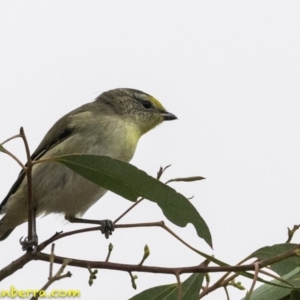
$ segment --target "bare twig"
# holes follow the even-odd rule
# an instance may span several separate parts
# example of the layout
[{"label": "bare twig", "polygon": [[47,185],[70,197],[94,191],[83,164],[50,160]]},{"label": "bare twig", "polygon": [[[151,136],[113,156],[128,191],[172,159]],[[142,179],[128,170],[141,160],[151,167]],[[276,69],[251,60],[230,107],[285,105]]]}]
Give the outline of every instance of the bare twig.
[{"label": "bare twig", "polygon": [[[50,277],[48,278],[48,282],[39,290],[35,296],[31,297],[31,299],[29,300],[37,300],[41,294],[42,293],[44,293],[49,286],[54,282],[68,277],[71,277],[72,275],[69,271],[65,274],[62,274],[67,265],[69,264],[70,260],[71,259],[68,259],[64,258],[61,266],[55,275],[56,276]],[[50,260],[51,259],[51,255],[49,255]],[[54,255],[53,256],[54,258]]]},{"label": "bare twig", "polygon": [[108,247],[108,253],[105,261],[108,262],[112,251],[113,250],[113,246],[111,242]]},{"label": "bare twig", "polygon": [[300,225],[294,225],[292,229],[288,228],[288,238],[286,242],[284,243],[290,243],[296,231],[299,229]]},{"label": "bare twig", "polygon": [[88,264],[87,268],[90,274],[88,282],[90,286],[92,285],[94,281],[97,277],[96,275],[98,272],[98,270],[97,269],[93,271],[89,265]]},{"label": "bare twig", "polygon": [[163,168],[164,167],[160,167],[158,172],[157,173],[157,178],[156,176],[157,180],[161,180],[160,179],[163,174],[171,165],[167,165],[167,166]]},{"label": "bare twig", "polygon": [[135,280],[137,279],[137,276],[136,275],[132,275],[132,272],[131,271],[127,272],[129,273],[131,280],[132,286],[135,290],[137,287]]},{"label": "bare twig", "polygon": [[230,300],[229,293],[228,294],[227,284],[226,286],[225,284],[224,289],[226,295],[226,299],[229,300]]},{"label": "bare twig", "polygon": [[278,276],[275,275],[262,269],[259,272],[262,274],[266,275],[274,279],[283,283],[291,286],[292,287],[293,285],[287,281]]},{"label": "bare twig", "polygon": [[138,200],[132,205],[123,213],[114,221],[114,225],[115,224],[129,212],[136,206],[145,199],[143,198],[141,198]]},{"label": "bare twig", "polygon": [[[1,150],[0,151],[8,155],[16,161],[25,172],[25,170],[26,168],[24,164],[12,153],[2,146],[4,144],[0,144],[1,148]],[[18,137],[20,136],[19,134]]]},{"label": "bare twig", "polygon": [[260,267],[258,262],[256,263],[254,263],[255,269],[254,277],[249,291],[248,294],[251,297],[252,292],[253,293],[258,277],[258,275]]},{"label": "bare twig", "polygon": [[54,256],[54,252],[55,244],[53,243],[51,247],[50,261],[49,274],[49,278],[52,278],[53,276],[53,268]]},{"label": "bare twig", "polygon": [[[23,245],[23,249],[28,251],[32,251],[32,250],[36,251],[36,246],[34,240],[37,239],[36,230],[36,222],[35,217],[36,210],[37,208],[35,203],[33,203],[32,184],[32,162],[29,147],[25,133],[23,127],[21,127],[20,130],[20,135],[23,140],[25,147],[27,159],[27,164],[25,170],[25,171],[27,178],[27,193],[28,221],[28,237],[22,242],[20,243]],[[31,243],[34,247],[35,248],[30,247]]]},{"label": "bare twig", "polygon": [[[71,262],[68,264],[71,266],[87,268],[88,264],[91,268],[102,269],[107,269],[130,272],[129,271],[145,272],[154,273],[171,274],[175,275],[176,272],[179,272],[180,274],[189,273],[225,272],[227,271],[236,272],[254,270],[255,268],[253,264],[246,265],[240,266],[229,266],[215,267],[216,266],[209,267],[205,267],[197,265],[195,266],[175,268],[161,267],[151,266],[123,264],[109,262],[97,261],[92,261],[80,260],[71,258]],[[49,261],[49,254],[40,252],[31,255],[37,260]],[[66,257],[55,256],[55,263],[61,264]]]},{"label": "bare twig", "polygon": [[[88,268],[116,270],[128,272],[143,272],[167,274],[174,274],[172,275],[187,273],[198,273],[221,272],[242,272],[252,270],[259,267],[260,268],[280,261],[286,258],[294,255],[300,249],[300,245],[297,246],[281,254],[269,259],[257,262],[256,267],[253,263],[248,265],[236,266],[207,267],[199,265],[190,267],[170,268],[150,266],[138,265],[123,264],[108,262],[94,261],[90,261],[74,259],[68,259],[68,265],[83,268]],[[22,268],[27,263],[32,260],[40,260],[49,262],[50,255],[44,253],[38,252],[36,253],[27,253],[14,262],[10,265],[0,271],[0,280],[15,272],[16,270]],[[65,257],[53,256],[54,263],[64,264],[66,259]],[[212,286],[202,294],[200,296],[201,299],[204,293],[206,294],[212,291]],[[224,284],[228,284],[229,277]]]},{"label": "bare twig", "polygon": [[8,142],[14,139],[21,137],[21,134],[16,134],[18,135],[15,135],[5,140],[5,141],[0,144],[3,145]]},{"label": "bare twig", "polygon": [[178,300],[180,300],[182,299],[182,287],[180,279],[180,275],[179,272],[175,272],[176,281],[177,281],[178,297],[177,296]]}]

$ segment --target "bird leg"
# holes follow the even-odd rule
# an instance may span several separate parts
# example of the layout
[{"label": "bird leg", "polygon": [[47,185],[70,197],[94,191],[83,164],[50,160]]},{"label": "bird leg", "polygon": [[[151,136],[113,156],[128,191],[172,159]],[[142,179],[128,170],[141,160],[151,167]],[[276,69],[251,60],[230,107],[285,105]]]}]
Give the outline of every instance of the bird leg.
[{"label": "bird leg", "polygon": [[114,223],[110,220],[95,220],[79,218],[71,216],[65,216],[65,219],[72,223],[79,223],[90,224],[94,224],[101,225],[101,233],[104,234],[107,239],[109,238],[109,235],[111,235],[115,228],[114,227]]},{"label": "bird leg", "polygon": [[[31,218],[31,222],[28,222],[29,230],[29,231],[31,234],[23,240],[22,239],[21,237],[20,241],[21,246],[22,244],[22,250],[25,251],[26,249],[26,251],[30,249],[33,250],[33,253],[36,249],[37,244],[38,246],[38,238],[36,230],[36,216],[37,206],[35,205],[32,210]],[[31,236],[30,238],[28,237]]]}]

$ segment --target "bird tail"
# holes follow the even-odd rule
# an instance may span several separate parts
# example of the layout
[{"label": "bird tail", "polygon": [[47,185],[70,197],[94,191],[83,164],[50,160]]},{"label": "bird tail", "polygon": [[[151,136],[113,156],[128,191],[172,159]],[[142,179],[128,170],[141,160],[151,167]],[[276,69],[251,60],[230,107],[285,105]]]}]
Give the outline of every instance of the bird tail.
[{"label": "bird tail", "polygon": [[[13,217],[15,216],[7,216],[7,213],[0,221],[0,241],[2,241],[6,239],[18,225],[22,224],[22,222],[15,222],[15,221],[19,219],[15,218]],[[14,222],[9,222],[7,221],[14,220]]]},{"label": "bird tail", "polygon": [[2,230],[1,225],[0,227],[0,241],[2,241],[6,239],[11,233],[15,228],[11,228],[5,229]]}]

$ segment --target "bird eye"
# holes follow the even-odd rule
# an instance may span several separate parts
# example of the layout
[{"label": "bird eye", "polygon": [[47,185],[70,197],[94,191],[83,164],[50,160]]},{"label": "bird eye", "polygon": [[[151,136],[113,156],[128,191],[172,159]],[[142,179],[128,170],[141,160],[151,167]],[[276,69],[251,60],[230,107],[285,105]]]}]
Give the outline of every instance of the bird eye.
[{"label": "bird eye", "polygon": [[142,101],[142,104],[145,109],[150,109],[152,106],[151,102],[149,101]]}]

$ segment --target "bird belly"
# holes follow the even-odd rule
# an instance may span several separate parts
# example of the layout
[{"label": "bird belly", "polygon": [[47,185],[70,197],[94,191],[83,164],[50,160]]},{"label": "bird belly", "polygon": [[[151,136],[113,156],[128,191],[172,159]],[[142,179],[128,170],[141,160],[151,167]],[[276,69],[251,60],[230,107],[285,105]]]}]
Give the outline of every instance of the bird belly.
[{"label": "bird belly", "polygon": [[70,216],[81,216],[100,198],[105,194],[106,190],[91,182],[60,163],[54,162],[48,162],[40,165],[40,168],[33,173],[34,199],[36,199],[38,208],[38,214],[61,213]]}]

